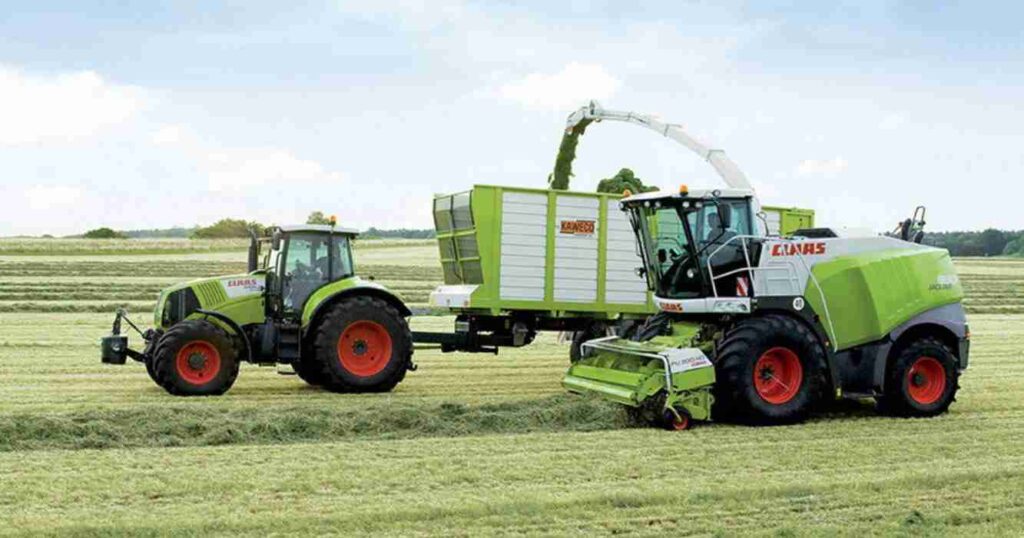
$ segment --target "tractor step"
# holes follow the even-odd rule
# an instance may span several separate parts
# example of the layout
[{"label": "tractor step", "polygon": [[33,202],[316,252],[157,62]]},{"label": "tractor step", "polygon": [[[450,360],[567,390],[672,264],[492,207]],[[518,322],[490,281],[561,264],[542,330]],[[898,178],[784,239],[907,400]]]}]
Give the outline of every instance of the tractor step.
[{"label": "tractor step", "polygon": [[277,356],[280,362],[289,363],[289,364],[299,360],[301,347],[300,343],[301,333],[301,327],[297,324],[282,324],[278,327]]}]

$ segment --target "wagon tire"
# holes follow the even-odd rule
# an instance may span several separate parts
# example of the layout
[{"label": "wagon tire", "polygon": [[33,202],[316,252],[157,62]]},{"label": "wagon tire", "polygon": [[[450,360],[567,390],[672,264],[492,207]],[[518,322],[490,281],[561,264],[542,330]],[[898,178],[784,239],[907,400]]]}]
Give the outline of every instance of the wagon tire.
[{"label": "wagon tire", "polygon": [[224,394],[234,384],[239,372],[239,364],[236,349],[231,339],[222,329],[206,320],[187,320],[175,324],[162,335],[156,346],[152,361],[152,371],[157,383],[169,393],[178,396],[212,396]]}]

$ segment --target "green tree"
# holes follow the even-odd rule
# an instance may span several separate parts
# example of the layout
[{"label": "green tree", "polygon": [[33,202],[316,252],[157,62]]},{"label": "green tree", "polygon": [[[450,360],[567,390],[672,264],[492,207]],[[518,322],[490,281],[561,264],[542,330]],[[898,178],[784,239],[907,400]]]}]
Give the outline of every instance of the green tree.
[{"label": "green tree", "polygon": [[330,218],[324,215],[323,211],[314,211],[309,214],[306,223],[312,225],[327,225],[331,224]]},{"label": "green tree", "polygon": [[645,186],[640,178],[636,177],[633,171],[627,168],[623,168],[614,176],[600,181],[597,188],[597,192],[608,193],[621,194],[627,190],[634,194],[638,193],[649,192],[658,190],[658,188]]},{"label": "green tree", "polygon": [[88,239],[125,239],[128,237],[122,233],[107,227],[102,227],[85,232],[84,237]]},{"label": "green tree", "polygon": [[191,233],[191,238],[196,239],[231,238],[246,238],[250,236],[250,230],[254,230],[257,235],[262,235],[265,227],[259,223],[246,221],[241,219],[222,219],[209,227],[198,227]]},{"label": "green tree", "polygon": [[1008,241],[1005,233],[1000,230],[989,228],[982,232],[979,239],[985,256],[993,256],[1002,254]]}]

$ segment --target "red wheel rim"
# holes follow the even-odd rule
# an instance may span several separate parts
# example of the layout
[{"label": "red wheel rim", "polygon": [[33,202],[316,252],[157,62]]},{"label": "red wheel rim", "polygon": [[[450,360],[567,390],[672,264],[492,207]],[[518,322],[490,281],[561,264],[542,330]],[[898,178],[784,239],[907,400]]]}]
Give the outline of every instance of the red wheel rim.
[{"label": "red wheel rim", "polygon": [[207,341],[192,341],[183,346],[176,355],[176,369],[180,378],[193,385],[203,385],[213,380],[219,372],[221,367],[221,357],[216,347]]},{"label": "red wheel rim", "polygon": [[670,424],[670,428],[675,431],[682,431],[688,429],[690,422],[689,417],[685,414],[681,414],[677,417],[673,412],[673,416]]},{"label": "red wheel rim", "polygon": [[907,392],[914,401],[922,405],[929,405],[934,403],[942,397],[946,387],[946,375],[945,370],[940,361],[931,357],[919,357],[911,366],[907,374]]},{"label": "red wheel rim", "polygon": [[768,403],[775,405],[782,405],[792,400],[799,391],[803,378],[803,368],[798,356],[792,350],[782,347],[775,347],[764,352],[756,362],[754,368],[754,387],[759,396]]},{"label": "red wheel rim", "polygon": [[392,352],[392,337],[383,326],[373,321],[358,321],[348,326],[339,337],[337,351],[340,363],[344,369],[358,376],[365,377],[374,375],[382,371],[387,365],[391,358]]}]

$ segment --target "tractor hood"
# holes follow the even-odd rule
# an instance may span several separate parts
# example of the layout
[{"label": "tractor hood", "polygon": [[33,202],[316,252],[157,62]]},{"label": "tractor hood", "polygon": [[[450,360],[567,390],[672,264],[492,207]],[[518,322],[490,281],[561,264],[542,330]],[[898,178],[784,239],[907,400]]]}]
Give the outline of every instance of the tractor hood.
[{"label": "tractor hood", "polygon": [[262,272],[248,274],[240,274],[198,279],[178,284],[164,289],[160,294],[154,315],[154,323],[156,327],[165,328],[188,317],[198,309],[219,311],[231,317],[241,324],[258,321],[263,317],[262,299],[267,275]]}]

